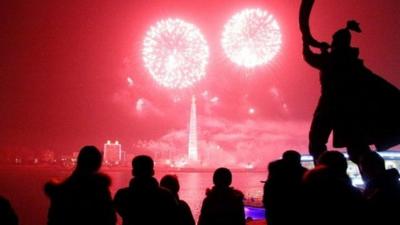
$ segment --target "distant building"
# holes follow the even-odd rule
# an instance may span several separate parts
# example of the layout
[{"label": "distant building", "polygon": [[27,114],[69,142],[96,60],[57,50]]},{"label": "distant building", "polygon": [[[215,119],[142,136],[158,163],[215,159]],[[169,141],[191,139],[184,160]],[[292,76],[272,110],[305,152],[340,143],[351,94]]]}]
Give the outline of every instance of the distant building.
[{"label": "distant building", "polygon": [[107,164],[118,164],[121,162],[123,158],[122,148],[121,144],[117,141],[114,142],[114,143],[109,140],[104,144],[104,156],[103,154],[104,162]]}]

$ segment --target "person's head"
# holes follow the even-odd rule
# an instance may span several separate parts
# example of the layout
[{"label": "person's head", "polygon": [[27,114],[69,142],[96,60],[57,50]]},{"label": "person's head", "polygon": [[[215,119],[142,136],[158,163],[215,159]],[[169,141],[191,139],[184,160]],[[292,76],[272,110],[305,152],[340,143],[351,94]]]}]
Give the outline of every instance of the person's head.
[{"label": "person's head", "polygon": [[220,187],[229,187],[232,182],[232,174],[230,170],[226,168],[221,167],[216,170],[215,171],[213,175],[213,182],[215,186]]},{"label": "person's head", "polygon": [[301,163],[301,157],[300,153],[294,150],[288,150],[284,152],[282,156],[283,161],[284,161],[290,164],[291,165],[297,165]]},{"label": "person's head", "polygon": [[151,157],[146,155],[141,155],[134,157],[132,161],[132,175],[136,177],[152,177],[154,174],[154,163]]},{"label": "person's head", "polygon": [[174,194],[178,194],[180,187],[178,179],[176,175],[166,175],[161,179],[160,184],[160,186],[165,188],[169,190]]},{"label": "person's head", "polygon": [[80,151],[77,160],[77,165],[76,170],[80,172],[96,172],[100,169],[102,162],[102,153],[99,151],[97,147],[93,146],[84,146]]},{"label": "person's head", "polygon": [[360,158],[359,162],[359,166],[360,172],[365,182],[376,177],[383,173],[386,169],[385,166],[385,162],[383,158],[376,152],[372,151],[371,151],[364,153]]},{"label": "person's head", "polygon": [[318,165],[322,165],[327,167],[328,168],[341,174],[346,174],[347,170],[347,161],[345,157],[341,152],[337,151],[326,151],[319,157],[318,161]]}]

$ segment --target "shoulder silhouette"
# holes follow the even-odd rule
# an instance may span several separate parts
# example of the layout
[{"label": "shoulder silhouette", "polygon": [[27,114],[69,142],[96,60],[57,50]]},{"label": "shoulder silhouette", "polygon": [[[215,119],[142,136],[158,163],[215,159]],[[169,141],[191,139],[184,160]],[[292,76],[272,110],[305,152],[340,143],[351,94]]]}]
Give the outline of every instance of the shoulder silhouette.
[{"label": "shoulder silhouette", "polygon": [[179,211],[178,217],[179,221],[179,225],[195,225],[195,221],[192,214],[191,210],[189,206],[185,201],[180,199],[178,193],[180,189],[180,186],[177,175],[166,175],[161,179],[160,184],[160,186],[169,190],[174,196],[178,203]]},{"label": "shoulder silhouette", "polygon": [[245,225],[245,218],[243,200],[244,196],[243,193],[237,190],[230,186],[232,181],[232,175],[230,170],[226,168],[218,168],[214,173],[213,177],[213,181],[214,185],[211,189],[207,189],[206,193],[206,197],[203,201],[200,215],[198,225]]},{"label": "shoulder silhouette", "polygon": [[164,188],[159,187],[158,181],[153,177],[154,173],[154,162],[149,156],[141,155],[135,157],[132,161],[132,173],[133,177],[130,182],[128,187],[124,188],[118,190],[114,198],[114,203],[118,214],[122,217],[123,225],[157,225],[161,224],[168,225],[174,225],[178,224],[178,204],[171,192]]},{"label": "shoulder silhouette", "polygon": [[64,181],[60,183],[52,181],[45,184],[45,193],[50,199],[50,207],[48,213],[48,225],[87,224],[112,225],[116,224],[116,216],[113,208],[111,195],[109,188],[111,181],[109,177],[98,172],[101,166],[102,160],[102,155],[96,147],[92,146],[85,146],[80,151],[78,156],[76,168],[71,175]]},{"label": "shoulder silhouette", "polygon": [[324,224],[328,225],[341,224],[365,224],[365,203],[361,191],[352,185],[350,177],[346,174],[347,166],[347,161],[342,153],[335,151],[327,151],[322,154],[318,161],[318,165],[305,174],[303,188],[304,192],[303,205],[301,217],[302,224]]},{"label": "shoulder silhouette", "polygon": [[298,221],[299,215],[299,207],[301,206],[302,182],[302,178],[307,170],[301,165],[300,160],[301,155],[297,152],[293,150],[289,150],[284,152],[282,159],[271,162],[268,167],[268,178],[264,185],[263,205],[266,211],[266,219],[269,225],[290,224],[294,224]]},{"label": "shoulder silhouette", "polygon": [[18,225],[18,218],[15,212],[10,203],[5,197],[1,196],[0,197],[0,224],[5,225]]},{"label": "shoulder silhouette", "polygon": [[394,168],[390,169],[386,169],[384,160],[378,153],[370,151],[362,156],[360,162],[360,168],[363,179],[365,183],[364,195],[366,199],[370,217],[370,224],[383,224],[381,225],[392,224],[397,218],[397,214],[400,209],[400,191],[399,172]]}]

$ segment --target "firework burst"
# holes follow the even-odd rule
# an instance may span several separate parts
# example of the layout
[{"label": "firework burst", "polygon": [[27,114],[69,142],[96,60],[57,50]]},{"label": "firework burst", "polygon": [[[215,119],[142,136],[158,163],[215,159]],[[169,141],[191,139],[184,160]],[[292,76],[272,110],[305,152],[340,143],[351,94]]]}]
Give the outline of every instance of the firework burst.
[{"label": "firework burst", "polygon": [[223,31],[221,43],[225,53],[231,61],[238,65],[250,68],[265,64],[271,60],[279,51],[281,46],[281,34],[279,26],[277,22],[272,15],[261,9],[245,9],[233,16],[226,24]]},{"label": "firework burst", "polygon": [[209,55],[209,51],[207,43],[205,39],[198,28],[191,24],[179,19],[168,19],[160,21],[149,29],[144,40],[142,53],[145,66],[155,81],[164,87],[173,88],[184,88],[189,87],[204,77],[206,73],[206,67]]}]

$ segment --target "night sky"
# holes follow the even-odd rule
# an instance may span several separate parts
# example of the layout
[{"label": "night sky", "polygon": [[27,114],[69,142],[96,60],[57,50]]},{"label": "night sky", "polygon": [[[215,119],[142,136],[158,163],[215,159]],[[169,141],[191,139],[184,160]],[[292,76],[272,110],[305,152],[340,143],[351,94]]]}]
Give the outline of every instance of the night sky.
[{"label": "night sky", "polygon": [[[3,1],[0,7],[0,150],[24,148],[35,149],[48,148],[63,152],[77,151],[84,144],[102,145],[108,139],[120,141],[127,150],[139,147],[156,149],[165,148],[186,148],[187,142],[186,131],[189,119],[190,99],[194,93],[197,97],[200,148],[212,148],[218,146],[244,157],[250,157],[248,152],[256,152],[265,156],[279,154],[287,148],[294,148],[306,152],[308,128],[320,93],[318,72],[303,62],[301,36],[298,25],[298,13],[300,1],[290,0],[216,0],[212,1],[196,0],[169,0],[91,1],[87,0],[67,1]],[[360,55],[367,67],[400,88],[400,63],[398,56],[400,48],[400,0],[320,0],[315,3],[311,16],[311,31],[317,39],[330,42],[332,33],[345,26],[347,20],[354,19],[360,22],[362,34],[353,33],[353,46],[360,48]],[[162,87],[153,81],[143,64],[141,53],[143,40],[148,28],[159,20],[172,17],[182,19],[198,26],[208,42],[210,54],[206,77],[192,88],[181,90],[173,90]],[[234,14],[243,8],[261,8],[274,15],[280,26],[282,34],[282,49],[270,63],[248,71],[233,64],[224,54],[220,44],[221,34],[225,23]],[[252,107],[254,114],[248,112]]]}]

